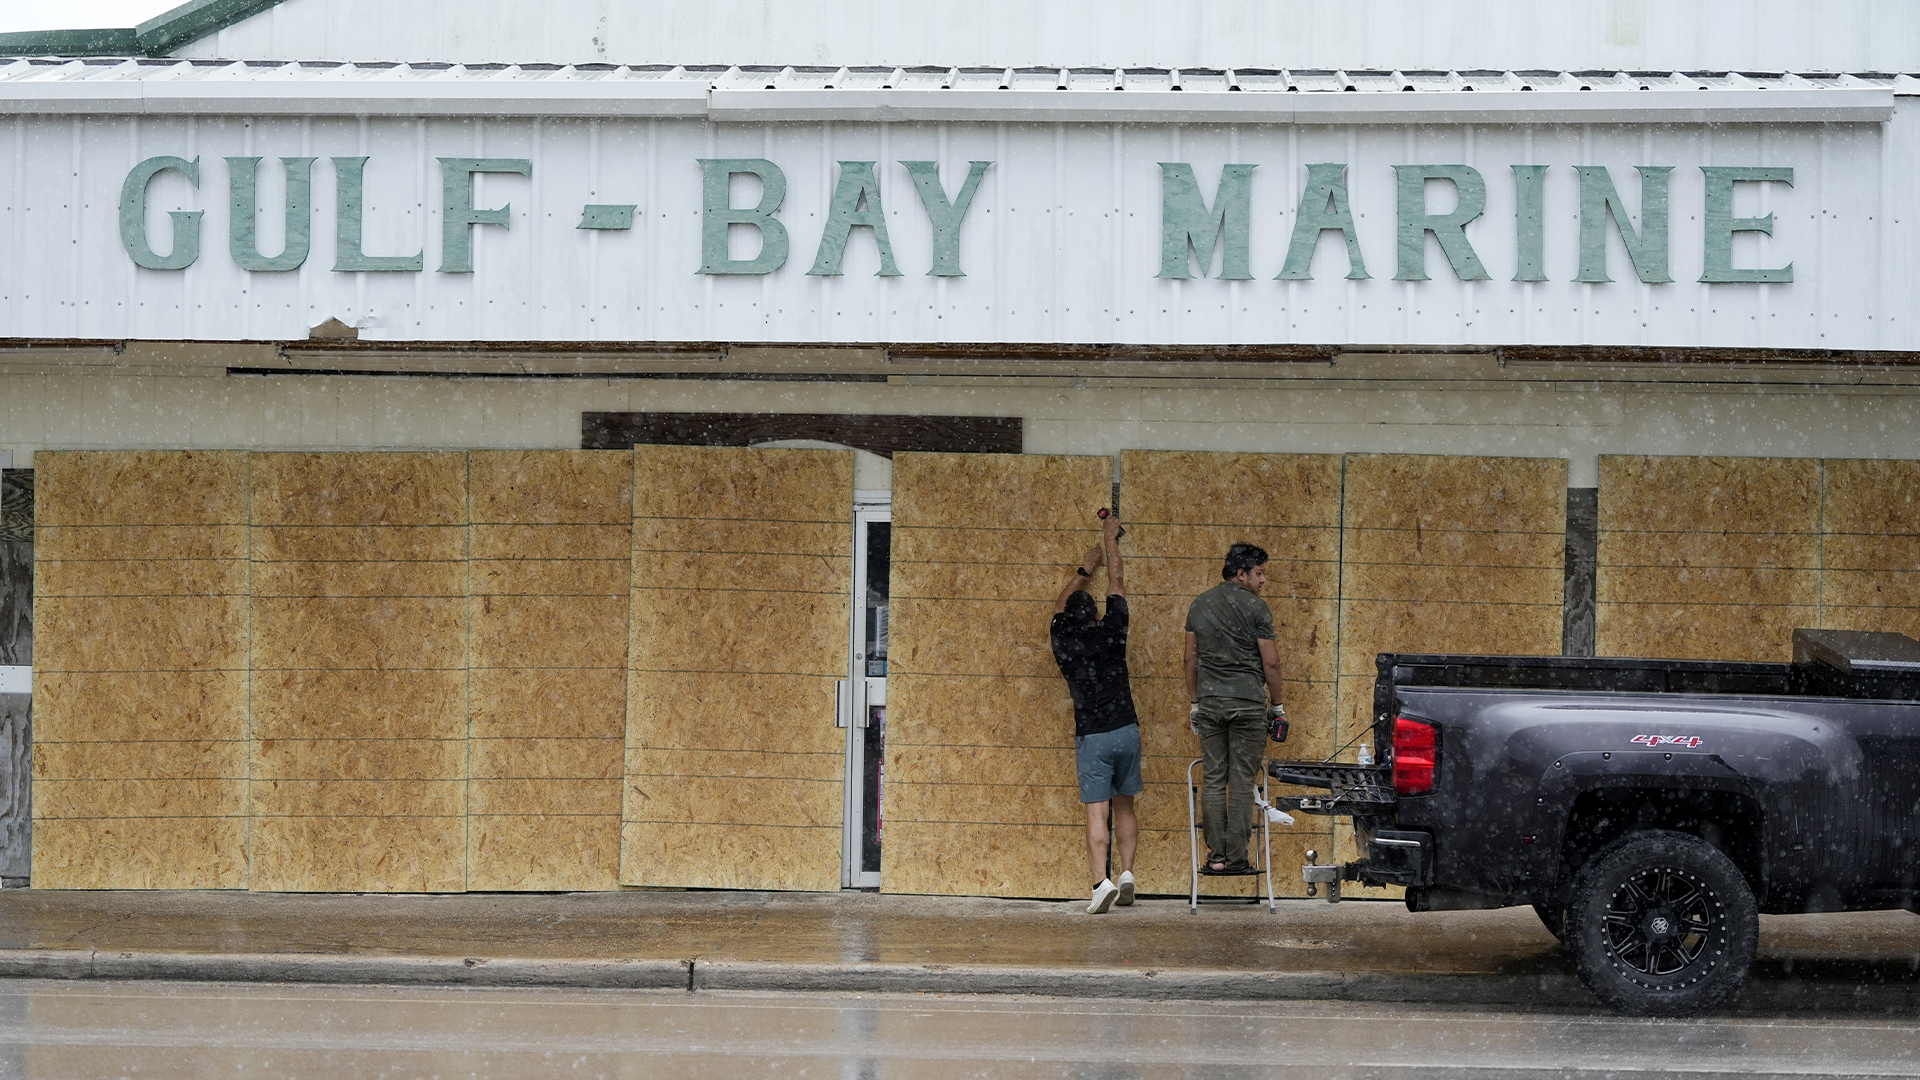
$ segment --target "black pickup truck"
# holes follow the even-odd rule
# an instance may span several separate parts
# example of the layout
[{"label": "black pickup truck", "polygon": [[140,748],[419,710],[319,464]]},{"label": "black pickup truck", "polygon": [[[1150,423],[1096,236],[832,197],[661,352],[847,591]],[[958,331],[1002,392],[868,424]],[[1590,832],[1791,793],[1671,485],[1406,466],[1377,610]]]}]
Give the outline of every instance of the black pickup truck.
[{"label": "black pickup truck", "polygon": [[1337,901],[1341,881],[1403,886],[1412,911],[1532,906],[1570,954],[1582,981],[1607,1005],[1637,1015],[1683,1016],[1706,1011],[1728,1000],[1744,981],[1756,947],[1758,914],[1920,907],[1920,641],[1891,632],[1795,630],[1791,664],[1582,658],[1380,654],[1372,728],[1376,766],[1276,760],[1267,765],[1274,781],[1318,790],[1275,801],[1307,812],[1352,817],[1361,858],[1343,865],[1320,865],[1311,851],[1302,876]]}]

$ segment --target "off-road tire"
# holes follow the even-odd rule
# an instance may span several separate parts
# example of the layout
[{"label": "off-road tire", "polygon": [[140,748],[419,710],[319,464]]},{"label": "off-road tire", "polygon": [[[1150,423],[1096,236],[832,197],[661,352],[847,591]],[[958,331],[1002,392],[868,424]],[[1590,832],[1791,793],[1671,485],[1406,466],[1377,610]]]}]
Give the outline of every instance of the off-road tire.
[{"label": "off-road tire", "polygon": [[1746,879],[1726,855],[1700,838],[1675,831],[1636,833],[1597,853],[1578,874],[1567,914],[1567,946],[1581,980],[1603,1002],[1628,1015],[1674,1017],[1698,1015],[1725,1003],[1742,986],[1753,958],[1757,940],[1757,906]]}]

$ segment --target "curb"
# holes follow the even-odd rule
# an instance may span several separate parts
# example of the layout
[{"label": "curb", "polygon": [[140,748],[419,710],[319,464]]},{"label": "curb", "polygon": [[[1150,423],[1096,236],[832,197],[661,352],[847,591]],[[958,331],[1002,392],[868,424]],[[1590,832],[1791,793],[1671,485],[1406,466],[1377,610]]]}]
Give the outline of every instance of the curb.
[{"label": "curb", "polygon": [[[924,965],[865,962],[811,964],[745,961],[497,958],[313,954],[96,952],[92,950],[0,949],[0,978],[445,986],[761,992],[992,994],[1142,1000],[1333,1001],[1588,1011],[1602,1008],[1569,969],[1526,973],[1260,972],[1193,969],[1059,969],[964,965]],[[1871,983],[1790,977],[1751,977],[1732,1004],[1732,1012],[1750,1014],[1907,1014],[1920,1007],[1920,986],[1909,982]]]}]

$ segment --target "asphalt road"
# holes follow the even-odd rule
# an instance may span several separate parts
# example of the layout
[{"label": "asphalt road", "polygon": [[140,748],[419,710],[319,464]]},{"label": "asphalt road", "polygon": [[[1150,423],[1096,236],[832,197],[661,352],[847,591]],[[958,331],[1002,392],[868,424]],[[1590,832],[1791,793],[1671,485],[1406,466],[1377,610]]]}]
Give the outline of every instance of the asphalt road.
[{"label": "asphalt road", "polygon": [[1324,1079],[1477,1077],[1624,1077],[1671,1071],[1694,1077],[1920,1076],[1920,1042],[1909,1017],[1825,1019],[1745,1017],[1679,1021],[1628,1020],[1599,1010],[1514,1012],[1344,1003],[1153,1002],[999,996],[775,994],[42,981],[0,979],[0,1077],[75,1080],[96,1077],[392,1078],[581,1077],[890,1077],[1099,1078],[1300,1076]]}]

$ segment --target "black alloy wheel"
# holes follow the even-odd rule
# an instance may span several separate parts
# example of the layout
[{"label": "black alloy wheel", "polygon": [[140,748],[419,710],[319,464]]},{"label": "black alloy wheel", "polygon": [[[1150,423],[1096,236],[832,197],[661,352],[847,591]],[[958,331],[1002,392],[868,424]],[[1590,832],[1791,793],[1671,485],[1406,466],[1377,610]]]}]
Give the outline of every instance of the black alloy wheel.
[{"label": "black alloy wheel", "polygon": [[1627,1014],[1650,1016],[1693,1016],[1727,1001],[1743,984],[1757,944],[1757,906],[1744,876],[1725,854],[1696,836],[1664,831],[1631,835],[1597,855],[1578,875],[1567,917],[1567,945],[1582,981],[1604,1002]]}]

